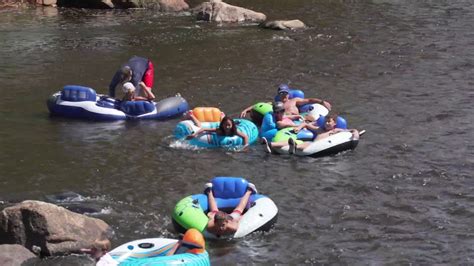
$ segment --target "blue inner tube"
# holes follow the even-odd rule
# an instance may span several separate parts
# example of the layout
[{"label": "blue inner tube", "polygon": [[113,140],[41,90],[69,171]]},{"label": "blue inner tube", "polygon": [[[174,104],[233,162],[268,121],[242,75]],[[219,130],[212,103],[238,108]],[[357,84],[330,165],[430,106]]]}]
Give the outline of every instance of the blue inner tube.
[{"label": "blue inner tube", "polygon": [[[208,148],[227,147],[235,147],[243,145],[243,139],[237,135],[231,136],[220,136],[213,132],[206,132],[199,135],[192,139],[185,141],[192,145],[200,147]],[[236,125],[238,130],[246,134],[248,137],[249,144],[252,144],[256,142],[258,138],[258,129],[254,123],[248,120],[242,119],[233,119]],[[188,121],[182,121],[175,127],[174,134],[177,139],[184,140],[188,136],[194,133],[194,131],[198,129],[192,122]],[[203,122],[202,125],[203,128],[218,128],[220,122]]]},{"label": "blue inner tube", "polygon": [[74,85],[67,85],[59,92],[54,94],[48,99],[47,104],[49,110],[52,115],[70,118],[77,118],[89,120],[106,121],[133,119],[145,119],[166,120],[180,115],[188,110],[189,106],[185,99],[180,96],[170,97],[157,102],[143,101],[127,101],[123,102],[103,95],[98,95],[92,88]]}]

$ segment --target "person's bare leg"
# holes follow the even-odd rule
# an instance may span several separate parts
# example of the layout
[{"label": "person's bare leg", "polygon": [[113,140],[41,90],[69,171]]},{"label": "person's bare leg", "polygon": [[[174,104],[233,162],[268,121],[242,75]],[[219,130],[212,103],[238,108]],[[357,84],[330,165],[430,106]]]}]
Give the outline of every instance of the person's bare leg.
[{"label": "person's bare leg", "polygon": [[243,213],[243,211],[247,205],[248,201],[252,192],[250,189],[246,191],[244,195],[240,200],[239,203],[234,210],[237,210],[241,212],[239,213]]},{"label": "person's bare leg", "polygon": [[218,207],[213,194],[212,189],[209,189],[208,196],[208,202],[209,208],[209,212],[215,212],[219,211]]},{"label": "person's bare leg", "polygon": [[285,146],[288,146],[288,142],[286,141],[280,141],[278,142],[271,142],[271,147],[274,148],[281,148]]}]

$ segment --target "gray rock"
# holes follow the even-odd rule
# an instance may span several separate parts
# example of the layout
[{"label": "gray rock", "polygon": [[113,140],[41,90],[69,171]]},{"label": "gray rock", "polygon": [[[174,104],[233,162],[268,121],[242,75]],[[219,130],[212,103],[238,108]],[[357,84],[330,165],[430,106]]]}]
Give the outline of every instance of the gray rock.
[{"label": "gray rock", "polygon": [[213,0],[209,2],[205,2],[193,9],[193,12],[197,14],[197,19],[199,20],[221,22],[243,22],[247,21],[252,22],[260,22],[265,21],[266,15],[262,13],[256,12],[248,9],[227,4],[219,0]]},{"label": "gray rock", "polygon": [[60,255],[72,253],[80,253],[80,248],[90,248],[96,240],[106,239],[110,229],[108,225],[101,220],[72,212],[64,208],[52,204],[39,201],[24,201],[14,206],[6,208],[0,213],[0,244],[20,244],[33,251],[34,246],[39,247],[40,254],[44,256],[55,255]]},{"label": "gray rock", "polygon": [[159,0],[160,10],[166,12],[176,12],[183,11],[189,9],[189,5],[183,0]]},{"label": "gray rock", "polygon": [[40,5],[49,6],[56,6],[57,2],[57,0],[36,0],[36,2],[35,0],[36,4]]},{"label": "gray rock", "polygon": [[306,27],[306,26],[302,21],[298,20],[276,20],[272,21],[267,21],[259,25],[262,26],[260,27],[278,30],[289,30],[302,29]]},{"label": "gray rock", "polygon": [[36,257],[34,254],[23,246],[16,244],[9,245],[7,244],[5,245],[0,245],[0,265],[5,266],[15,266],[23,264],[26,261]]}]

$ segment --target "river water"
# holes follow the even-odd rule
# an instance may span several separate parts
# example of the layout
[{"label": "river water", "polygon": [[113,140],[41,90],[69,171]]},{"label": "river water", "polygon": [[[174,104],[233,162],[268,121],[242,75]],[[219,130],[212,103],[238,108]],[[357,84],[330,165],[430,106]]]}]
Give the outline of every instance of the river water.
[{"label": "river water", "polygon": [[[54,195],[71,191],[84,196],[59,203],[73,208],[77,204],[90,209],[91,215],[106,221],[115,231],[113,246],[138,238],[177,236],[172,227],[170,215],[177,201],[187,195],[202,191],[203,184],[214,176],[244,176],[255,184],[261,193],[269,195],[279,207],[279,220],[271,233],[251,235],[243,239],[207,243],[212,263],[217,265],[259,263],[302,264],[472,264],[474,260],[474,147],[473,143],[474,57],[474,6],[468,1],[232,1],[231,3],[266,13],[269,19],[302,19],[310,28],[295,32],[265,30],[252,25],[221,25],[197,22],[187,14],[164,14],[143,10],[115,11],[69,10],[52,8],[0,11],[0,120],[0,203],[5,206],[27,199],[49,200]],[[270,99],[279,83],[285,82],[332,103],[334,111],[344,116],[350,127],[367,130],[355,151],[318,159],[268,155],[259,144],[244,152],[217,150],[191,150],[175,145],[171,136],[177,120],[161,122],[156,121],[99,123],[50,118],[45,103],[48,96],[67,84],[87,85],[104,94],[115,70],[132,55],[148,56],[155,64],[155,93],[159,99],[180,92],[192,106],[217,106],[230,115],[236,115],[245,107],[258,101]]]}]

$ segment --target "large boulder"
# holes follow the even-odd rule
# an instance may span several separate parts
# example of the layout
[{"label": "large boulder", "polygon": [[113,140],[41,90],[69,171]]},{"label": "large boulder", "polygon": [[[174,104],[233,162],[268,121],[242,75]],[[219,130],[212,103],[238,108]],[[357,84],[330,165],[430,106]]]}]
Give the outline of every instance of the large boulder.
[{"label": "large boulder", "polygon": [[260,24],[261,27],[266,28],[278,30],[291,30],[302,29],[306,27],[306,26],[302,21],[298,20],[276,20],[272,21],[267,21]]},{"label": "large boulder", "polygon": [[56,6],[57,2],[57,0],[29,0],[29,1],[38,5],[51,6]]},{"label": "large boulder", "polygon": [[34,254],[23,246],[15,244],[11,245],[6,244],[8,245],[0,245],[0,265],[5,266],[14,266],[21,265],[26,261],[36,257]]},{"label": "large boulder", "polygon": [[197,19],[199,20],[221,22],[242,22],[246,21],[253,22],[261,22],[266,20],[266,15],[262,13],[257,12],[244,8],[231,5],[225,3],[220,0],[212,0],[209,2],[205,2],[194,8],[192,12],[197,13]]},{"label": "large boulder", "polygon": [[189,5],[183,0],[159,0],[160,10],[166,12],[177,12],[189,9]]},{"label": "large boulder", "polygon": [[52,204],[39,201],[28,201],[24,201],[14,206],[6,208],[0,213],[0,244],[20,244],[31,250],[39,251],[42,256],[56,255],[60,255],[72,253],[80,253],[80,248],[90,248],[97,240],[106,239],[110,230],[109,226],[103,221],[95,218],[88,217],[84,215],[72,212],[64,208]]}]

